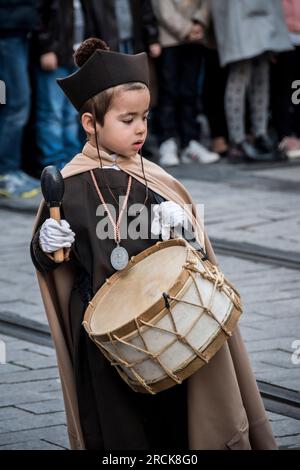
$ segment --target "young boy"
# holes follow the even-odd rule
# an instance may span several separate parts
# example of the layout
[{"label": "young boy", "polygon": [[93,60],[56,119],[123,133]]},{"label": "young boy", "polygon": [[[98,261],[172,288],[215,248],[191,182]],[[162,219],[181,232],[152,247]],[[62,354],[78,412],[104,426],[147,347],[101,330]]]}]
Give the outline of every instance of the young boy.
[{"label": "young boy", "polygon": [[[112,252],[119,244],[130,258],[157,242],[157,234],[167,238],[166,227],[183,226],[187,217],[193,224],[196,238],[205,249],[212,262],[216,262],[211,246],[196,217],[196,209],[188,193],[180,183],[154,163],[145,160],[137,153],[146,138],[149,101],[147,54],[127,55],[109,51],[103,41],[92,38],[83,42],[74,56],[80,70],[67,78],[58,82],[79,112],[88,140],[82,151],[62,171],[65,181],[61,225],[48,218],[48,209],[42,205],[38,214],[31,246],[32,259],[37,269],[42,294],[56,350],[65,402],[70,440],[72,449],[175,449],[277,448],[274,440],[238,328],[230,340],[203,369],[184,382],[154,396],[135,392],[125,383],[85,332],[82,323],[84,313],[89,301],[116,269]],[[123,236],[116,226],[116,218],[109,219],[114,229],[112,238],[102,237],[99,231],[99,207],[109,205],[108,214],[115,208],[118,216],[124,207],[119,207],[117,198],[124,195],[128,207],[135,202],[144,205],[149,236],[135,239]],[[60,248],[71,248],[70,260],[58,265],[51,258],[51,253]],[[160,218],[152,221],[150,207],[160,201]],[[184,212],[182,206],[189,203],[193,209]]]}]

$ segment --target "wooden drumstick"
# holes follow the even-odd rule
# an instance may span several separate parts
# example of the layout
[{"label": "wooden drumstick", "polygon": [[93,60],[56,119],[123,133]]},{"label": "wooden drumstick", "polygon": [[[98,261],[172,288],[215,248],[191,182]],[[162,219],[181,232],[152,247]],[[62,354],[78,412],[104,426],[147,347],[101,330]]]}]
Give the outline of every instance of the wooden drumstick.
[{"label": "wooden drumstick", "polygon": [[[43,196],[45,200],[46,204],[49,208],[50,213],[50,217],[54,219],[59,223],[61,219],[60,214],[60,208],[64,193],[64,181],[62,176],[59,170],[54,166],[48,166],[44,168],[41,177],[41,187]],[[65,259],[64,248],[58,250],[53,253],[55,263],[62,263]]]}]

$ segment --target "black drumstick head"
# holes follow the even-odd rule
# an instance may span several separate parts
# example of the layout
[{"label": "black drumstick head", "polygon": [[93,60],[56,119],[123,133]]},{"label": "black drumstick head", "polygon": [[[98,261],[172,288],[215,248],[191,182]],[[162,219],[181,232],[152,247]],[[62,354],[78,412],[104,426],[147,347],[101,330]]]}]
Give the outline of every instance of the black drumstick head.
[{"label": "black drumstick head", "polygon": [[50,207],[56,207],[60,206],[63,198],[64,192],[64,181],[62,176],[60,172],[56,167],[51,165],[44,168],[41,177],[41,187],[42,193],[46,203]]}]

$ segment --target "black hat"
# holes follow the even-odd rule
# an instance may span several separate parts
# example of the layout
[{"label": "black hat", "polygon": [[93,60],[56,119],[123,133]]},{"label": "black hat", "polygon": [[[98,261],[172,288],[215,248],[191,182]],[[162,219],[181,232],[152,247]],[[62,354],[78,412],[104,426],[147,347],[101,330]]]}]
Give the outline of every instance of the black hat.
[{"label": "black hat", "polygon": [[57,79],[57,82],[74,106],[78,111],[86,101],[100,92],[111,87],[131,82],[141,82],[145,84],[149,87],[149,75],[147,54],[145,52],[134,55],[125,54],[108,50],[96,49],[84,64],[74,73],[65,78]]}]

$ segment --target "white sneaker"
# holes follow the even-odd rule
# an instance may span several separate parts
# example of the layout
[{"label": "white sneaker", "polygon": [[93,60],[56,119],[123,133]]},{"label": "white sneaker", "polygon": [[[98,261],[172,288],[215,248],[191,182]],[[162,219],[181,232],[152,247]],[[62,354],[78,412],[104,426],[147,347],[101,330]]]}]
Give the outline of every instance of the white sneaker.
[{"label": "white sneaker", "polygon": [[189,144],[183,151],[181,157],[182,162],[185,163],[199,162],[202,163],[213,163],[219,160],[220,156],[217,153],[211,152],[208,150],[198,142],[194,140],[190,140]]},{"label": "white sneaker", "polygon": [[300,139],[295,137],[286,137],[284,138],[283,138],[279,145],[279,149],[284,152],[286,156],[290,159],[293,159],[300,158]]},{"label": "white sneaker", "polygon": [[286,154],[289,159],[299,159],[300,157],[300,146],[298,149],[290,150],[287,151]]},{"label": "white sneaker", "polygon": [[159,153],[160,163],[161,165],[166,167],[179,165],[180,162],[178,154],[178,148],[176,142],[174,138],[169,138],[160,145],[159,149]]}]

